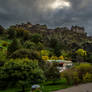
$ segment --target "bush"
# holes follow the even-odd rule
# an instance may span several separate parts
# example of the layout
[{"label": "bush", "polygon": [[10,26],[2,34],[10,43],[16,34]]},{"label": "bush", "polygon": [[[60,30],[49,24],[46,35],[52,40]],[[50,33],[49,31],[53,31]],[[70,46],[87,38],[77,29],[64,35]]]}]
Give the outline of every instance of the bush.
[{"label": "bush", "polygon": [[8,46],[8,42],[4,42],[3,41],[2,46],[7,47]]},{"label": "bush", "polygon": [[6,52],[2,51],[0,51],[0,66],[1,66],[7,61],[6,56],[7,56]]},{"label": "bush", "polygon": [[81,63],[80,65],[75,67],[75,68],[79,74],[79,78],[82,80],[83,80],[83,76],[88,72],[88,73],[92,73],[92,65],[88,63]]},{"label": "bush", "polygon": [[12,25],[8,30],[8,38],[10,39],[14,39],[16,36],[16,30]]},{"label": "bush", "polygon": [[29,49],[35,49],[36,48],[36,44],[35,43],[30,41],[26,41],[24,44],[24,48]]},{"label": "bush", "polygon": [[83,77],[83,82],[92,82],[92,74],[90,73],[86,73]]},{"label": "bush", "polygon": [[61,79],[63,77],[67,80],[67,84],[70,85],[73,83],[72,76],[72,71],[71,70],[67,70],[61,73]]},{"label": "bush", "polygon": [[44,75],[43,71],[39,68],[38,63],[38,61],[36,60],[32,61],[34,60],[30,60],[26,58],[27,59],[14,59],[16,60],[12,59],[7,62],[6,62],[4,66],[0,68],[0,83],[5,84],[1,86],[4,87],[2,88],[6,87],[5,83],[8,84],[7,87],[11,86],[15,87],[17,84],[17,86],[21,86],[22,88],[22,92],[25,92],[25,87],[30,84],[30,85],[43,82],[45,78]]},{"label": "bush", "polygon": [[73,69],[67,70],[61,73],[61,77],[64,77],[67,81],[67,83],[68,85],[73,84],[77,84],[87,82],[92,82],[92,65],[87,63],[83,63],[79,65],[72,68]]},{"label": "bush", "polygon": [[15,58],[13,59],[20,58],[26,58],[26,57],[30,59],[40,59],[40,55],[39,52],[33,50],[27,49],[20,49],[16,51],[9,57],[11,58]]},{"label": "bush", "polygon": [[35,43],[38,43],[42,41],[42,38],[40,34],[36,33],[31,36],[31,41]]},{"label": "bush", "polygon": [[10,45],[8,47],[8,57],[10,55],[17,50],[21,48],[22,48],[22,46],[19,40],[15,39],[14,39]]},{"label": "bush", "polygon": [[0,25],[0,34],[4,34],[5,33],[5,29]]},{"label": "bush", "polygon": [[72,77],[73,83],[74,84],[76,85],[80,83],[79,75],[77,71],[73,71],[72,73]]},{"label": "bush", "polygon": [[58,81],[60,78],[60,73],[58,69],[57,70],[57,65],[56,64],[52,64],[47,67],[49,68],[44,71],[45,73],[45,75],[47,79],[48,80],[54,81],[52,82],[55,83],[57,79]]}]

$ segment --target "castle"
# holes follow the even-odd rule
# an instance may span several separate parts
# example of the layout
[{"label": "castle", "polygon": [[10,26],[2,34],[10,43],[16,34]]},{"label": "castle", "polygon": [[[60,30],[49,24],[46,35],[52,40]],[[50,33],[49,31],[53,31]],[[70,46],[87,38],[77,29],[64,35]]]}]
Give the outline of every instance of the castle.
[{"label": "castle", "polygon": [[72,26],[71,29],[71,31],[78,33],[83,34],[85,33],[85,29],[82,27],[76,26]]},{"label": "castle", "polygon": [[48,29],[46,25],[42,25],[38,24],[33,25],[29,22],[27,23],[23,24],[25,23],[23,23],[19,25],[17,24],[13,27],[19,28],[23,28],[27,30],[28,30],[33,33],[38,32],[38,33],[45,32],[49,34],[52,33],[58,33],[66,31],[69,31],[81,34],[86,34],[85,29],[83,27],[77,26],[72,26],[71,29],[70,29],[66,27],[60,27],[62,28],[59,27],[55,29]]}]

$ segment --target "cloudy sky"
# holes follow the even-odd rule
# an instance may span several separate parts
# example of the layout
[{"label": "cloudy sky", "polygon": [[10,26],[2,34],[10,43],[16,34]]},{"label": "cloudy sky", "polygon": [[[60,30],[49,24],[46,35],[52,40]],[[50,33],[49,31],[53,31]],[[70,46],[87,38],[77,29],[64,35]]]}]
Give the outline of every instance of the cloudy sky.
[{"label": "cloudy sky", "polygon": [[92,26],[92,0],[0,0],[0,25],[2,25],[6,27],[10,26],[10,25],[18,23],[25,22],[29,21],[34,24],[40,23],[41,24],[45,24],[49,26],[47,27],[51,27],[53,28],[59,26],[67,26],[69,27],[73,25],[77,25],[84,26],[89,35],[92,35],[92,30],[91,32]]}]

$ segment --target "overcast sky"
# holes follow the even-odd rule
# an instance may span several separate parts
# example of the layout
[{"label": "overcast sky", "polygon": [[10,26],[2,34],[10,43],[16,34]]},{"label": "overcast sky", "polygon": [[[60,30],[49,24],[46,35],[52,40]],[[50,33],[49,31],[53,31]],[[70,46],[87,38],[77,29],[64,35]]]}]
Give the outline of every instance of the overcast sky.
[{"label": "overcast sky", "polygon": [[0,25],[7,27],[13,24],[25,22],[29,21],[34,24],[39,24],[37,23],[44,24],[48,25],[48,27],[52,27],[52,28],[60,26],[69,26],[69,27],[73,25],[80,25],[85,27],[89,35],[92,35],[92,30],[91,32],[92,26],[92,0],[0,0]]}]

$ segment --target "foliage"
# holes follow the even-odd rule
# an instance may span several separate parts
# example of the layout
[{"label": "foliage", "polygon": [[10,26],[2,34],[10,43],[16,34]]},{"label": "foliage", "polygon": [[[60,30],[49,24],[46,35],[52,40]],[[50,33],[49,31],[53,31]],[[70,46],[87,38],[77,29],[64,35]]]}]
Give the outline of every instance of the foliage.
[{"label": "foliage", "polygon": [[25,92],[25,86],[28,86],[26,85],[31,84],[43,82],[44,78],[45,78],[43,72],[39,67],[38,65],[38,61],[36,60],[33,61],[26,58],[27,59],[14,59],[16,60],[12,59],[5,63],[3,67],[1,67],[0,72],[0,80],[2,81],[6,80],[4,81],[9,84],[7,86],[11,85],[9,86],[17,86],[15,85],[19,86],[18,85],[22,87],[22,92]]},{"label": "foliage", "polygon": [[66,79],[68,84],[70,85],[72,83],[73,84],[77,84],[87,82],[92,82],[92,65],[87,63],[83,63],[81,64],[76,66],[69,70],[67,70],[61,73],[61,77],[67,78]]},{"label": "foliage", "polygon": [[10,45],[8,47],[8,56],[12,54],[14,52],[22,47],[22,46],[19,40],[15,39],[14,39]]},{"label": "foliage", "polygon": [[59,39],[53,38],[50,40],[50,47],[54,49],[54,53],[56,56],[60,56],[61,54],[61,50],[63,46],[62,45],[58,40]]},{"label": "foliage", "polygon": [[51,56],[51,58],[49,59],[53,60],[57,60],[59,58],[56,56]]},{"label": "foliage", "polygon": [[31,36],[31,41],[33,41],[35,43],[41,42],[42,38],[40,34],[36,33]]},{"label": "foliage", "polygon": [[[25,41],[26,40],[30,40],[31,38],[31,34],[28,30],[24,30],[23,33],[23,40]],[[21,37],[21,36],[20,35],[20,37]]]},{"label": "foliage", "polygon": [[12,25],[8,30],[8,38],[10,39],[14,39],[16,36],[16,31],[14,30],[16,30]]},{"label": "foliage", "polygon": [[0,66],[1,66],[7,61],[6,58],[6,53],[7,55],[6,51],[0,51]]},{"label": "foliage", "polygon": [[82,49],[78,49],[75,53],[77,54],[77,58],[79,62],[81,61],[85,61],[85,57],[87,56],[87,51],[86,51]]},{"label": "foliage", "polygon": [[92,73],[88,73],[88,71],[83,77],[83,82],[92,82]]},{"label": "foliage", "polygon": [[43,43],[39,42],[37,45],[37,50],[41,50],[45,48],[44,47]]},{"label": "foliage", "polygon": [[80,65],[75,67],[75,68],[79,74],[79,78],[82,80],[83,80],[83,76],[88,72],[88,73],[92,73],[91,69],[92,71],[92,65],[87,63],[84,63],[80,64]]},{"label": "foliage", "polygon": [[29,49],[35,49],[36,48],[36,44],[35,43],[30,41],[26,41],[24,44],[24,48]]},{"label": "foliage", "polygon": [[48,60],[49,60],[49,57],[47,56],[42,56],[42,60],[45,60],[43,61]]},{"label": "foliage", "polygon": [[62,56],[59,57],[60,60],[64,60],[64,57]]},{"label": "foliage", "polygon": [[2,43],[2,46],[7,47],[8,45],[8,41],[7,43],[6,41]]},{"label": "foliage", "polygon": [[0,34],[4,34],[5,33],[5,29],[0,25]]},{"label": "foliage", "polygon": [[49,56],[50,52],[51,51],[45,50],[41,50],[41,56]]},{"label": "foliage", "polygon": [[82,49],[79,49],[75,52],[79,55],[82,56],[86,56],[87,54],[87,52],[86,51]]},{"label": "foliage", "polygon": [[56,80],[60,79],[60,73],[58,69],[57,70],[57,65],[55,64],[51,64],[48,68],[47,70],[46,68],[45,75],[47,79],[48,80],[52,80],[54,84]]},{"label": "foliage", "polygon": [[67,84],[70,85],[71,85],[73,80],[72,79],[72,71],[71,70],[67,70],[61,73],[61,77],[65,78],[67,80]]},{"label": "foliage", "polygon": [[18,49],[20,50],[16,50],[13,54],[12,53],[10,57],[15,59],[18,58],[26,58],[26,57],[30,59],[40,59],[40,55],[38,51],[36,51],[28,49]]}]

